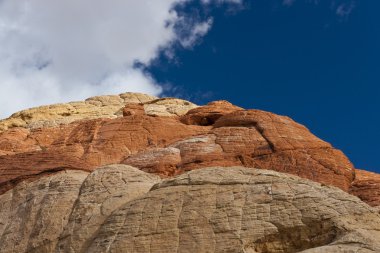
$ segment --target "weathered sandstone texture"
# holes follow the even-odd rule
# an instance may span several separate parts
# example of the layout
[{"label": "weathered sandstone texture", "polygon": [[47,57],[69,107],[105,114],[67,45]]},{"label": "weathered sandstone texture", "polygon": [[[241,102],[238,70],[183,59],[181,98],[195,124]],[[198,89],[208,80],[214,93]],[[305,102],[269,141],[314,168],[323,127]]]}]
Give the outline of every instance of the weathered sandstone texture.
[{"label": "weathered sandstone texture", "polygon": [[380,174],[375,173],[357,169],[355,175],[355,180],[353,181],[349,192],[352,194],[357,196],[365,202],[373,206],[379,206],[380,211]]},{"label": "weathered sandstone texture", "polygon": [[166,116],[179,115],[184,115],[188,110],[198,107],[190,102],[179,99],[171,98],[160,99],[156,97],[139,93],[124,93],[119,95],[99,96],[89,98],[84,101],[38,107],[25,110],[15,113],[8,118],[0,121],[0,132],[15,127],[36,128],[57,126],[61,124],[68,124],[75,121],[102,118],[115,118],[122,115],[122,109],[127,104],[139,103],[144,104],[144,108],[148,115]]},{"label": "weathered sandstone texture", "polygon": [[[287,117],[259,110],[247,110],[233,105],[226,101],[216,101],[200,107],[188,101],[172,98],[157,98],[146,95],[131,93],[127,93],[116,96],[100,96],[76,103],[81,104],[68,114],[66,108],[72,108],[72,103],[36,108],[17,113],[8,119],[0,122],[4,130],[0,134],[0,195],[25,180],[32,180],[64,170],[80,170],[90,172],[100,166],[118,163],[126,164],[163,177],[170,177],[195,169],[213,166],[242,166],[273,170],[292,174],[326,184],[335,186],[360,197],[371,205],[379,205],[379,184],[374,181],[362,180],[347,157],[328,143],[316,137],[305,127]],[[8,123],[23,119],[19,126]]]},{"label": "weathered sandstone texture", "polygon": [[57,252],[68,252],[72,253],[85,252],[87,248],[92,242],[99,228],[113,211],[134,199],[143,195],[149,191],[154,184],[160,182],[160,178],[152,174],[145,173],[135,168],[125,165],[111,165],[96,170],[86,178],[82,185],[77,199],[70,214],[68,223],[60,237],[59,243],[57,246]]},{"label": "weathered sandstone texture", "polygon": [[83,180],[87,177],[88,173],[81,171],[62,171],[48,177],[43,177],[36,181],[29,183],[25,181],[19,184],[11,190],[0,196],[0,252],[3,253],[35,253],[54,252],[57,243],[57,239],[62,232],[66,225],[78,195]]},{"label": "weathered sandstone texture", "polygon": [[126,252],[156,253],[183,252],[280,253],[303,252],[307,253],[322,252],[380,252],[380,214],[359,199],[337,188],[324,185],[300,178],[272,171],[238,167],[224,168],[220,167],[199,169],[162,181],[155,176],[125,165],[112,165],[97,169],[89,175],[85,172],[67,170],[31,182],[24,181],[11,190],[0,196],[0,253],[6,253],[67,253]]}]

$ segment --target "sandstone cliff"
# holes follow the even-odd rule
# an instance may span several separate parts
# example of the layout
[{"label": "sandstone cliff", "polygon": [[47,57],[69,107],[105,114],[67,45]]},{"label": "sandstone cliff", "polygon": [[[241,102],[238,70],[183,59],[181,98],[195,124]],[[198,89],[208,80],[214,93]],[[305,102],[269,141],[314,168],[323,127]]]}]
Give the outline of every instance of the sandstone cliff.
[{"label": "sandstone cliff", "polygon": [[162,181],[157,177],[125,165],[113,165],[100,168],[90,174],[78,171],[62,171],[51,176],[27,183],[21,183],[12,190],[0,196],[0,215],[2,222],[0,226],[0,253],[21,252],[65,252],[69,253],[86,252],[163,252],[261,252],[380,252],[380,215],[373,209],[355,197],[333,187],[324,186],[304,179],[271,171],[236,167],[223,168],[219,167],[192,171],[173,178]]},{"label": "sandstone cliff", "polygon": [[[172,98],[159,98],[137,93],[125,93],[115,96],[98,96],[84,101],[33,108],[16,113],[0,122],[0,252],[219,252],[379,252],[380,231],[379,209],[369,207],[365,202],[380,209],[380,175],[356,169],[343,153],[311,133],[308,129],[289,118],[264,111],[240,108],[226,101],[215,101],[201,107],[184,100]],[[300,176],[294,177],[282,173]]]}]

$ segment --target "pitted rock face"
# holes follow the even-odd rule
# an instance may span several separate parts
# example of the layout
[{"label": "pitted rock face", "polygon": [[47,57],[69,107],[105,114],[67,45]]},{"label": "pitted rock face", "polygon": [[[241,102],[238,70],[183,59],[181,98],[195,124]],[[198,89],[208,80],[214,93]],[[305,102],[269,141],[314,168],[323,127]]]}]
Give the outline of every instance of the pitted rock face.
[{"label": "pitted rock face", "polygon": [[271,171],[258,170],[236,167],[234,168],[213,168],[198,170],[158,183],[147,194],[127,203],[112,213],[99,229],[85,252],[201,252],[262,252],[355,252],[364,248],[369,252],[376,252],[380,250],[380,215],[356,198],[335,188],[325,187],[315,183]]},{"label": "pitted rock face", "polygon": [[147,115],[154,116],[180,116],[184,115],[190,110],[198,107],[198,106],[188,101],[180,99],[174,98],[161,98],[144,103],[144,108]]},{"label": "pitted rock face", "polygon": [[137,115],[145,115],[144,105],[141,103],[128,103],[123,109],[123,117],[125,117]]},{"label": "pitted rock face", "polygon": [[49,177],[44,177],[32,182],[23,182],[10,191],[0,196],[0,244],[0,253],[65,253],[128,252],[132,253],[169,252],[229,252],[233,253],[254,252],[258,253],[319,252],[370,252],[375,253],[380,251],[380,214],[357,198],[334,187],[325,186],[305,179],[272,171],[239,167],[221,168],[205,168],[193,171],[165,180],[126,165],[110,165],[98,169],[90,174],[79,171],[62,171]]},{"label": "pitted rock face", "polygon": [[80,190],[79,195],[74,205],[67,224],[60,237],[59,242],[56,247],[56,252],[62,252],[73,253],[86,252],[87,248],[92,242],[99,228],[112,212],[130,201],[143,195],[149,191],[154,184],[160,182],[160,178],[154,175],[145,173],[135,168],[124,165],[110,165],[98,169],[89,175],[83,183]]},{"label": "pitted rock face", "polygon": [[62,171],[48,177],[43,177],[33,182],[23,182],[19,184],[13,189],[0,196],[0,252],[3,253],[45,253],[54,252],[58,238],[64,229],[79,193],[80,186],[89,173],[81,171]]},{"label": "pitted rock face", "polygon": [[[187,101],[173,98],[157,98],[140,94],[127,93],[116,96],[101,96],[88,99],[75,109],[75,113],[66,115],[61,108],[72,107],[73,103],[31,109],[17,114],[6,120],[1,121],[0,125],[7,125],[10,129],[0,132],[0,194],[10,189],[24,180],[31,180],[67,169],[91,171],[100,166],[116,163],[120,163],[135,166],[144,171],[167,177],[178,175],[190,170],[213,166],[242,166],[269,169],[296,175],[329,185],[333,185],[357,195],[372,205],[378,205],[378,193],[373,191],[372,182],[363,184],[356,180],[354,167],[343,153],[315,136],[306,128],[287,117],[257,110],[246,110],[233,105],[226,101],[216,101],[200,107]],[[24,119],[22,127],[11,127],[8,122],[18,119]],[[64,124],[56,124],[61,117],[68,121]],[[44,124],[40,124],[42,119],[46,119]]]}]

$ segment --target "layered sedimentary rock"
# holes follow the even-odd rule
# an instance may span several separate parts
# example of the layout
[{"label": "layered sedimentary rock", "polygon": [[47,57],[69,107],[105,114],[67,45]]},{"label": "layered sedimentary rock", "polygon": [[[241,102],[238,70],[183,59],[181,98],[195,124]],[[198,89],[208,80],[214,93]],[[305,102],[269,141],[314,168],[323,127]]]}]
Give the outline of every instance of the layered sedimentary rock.
[{"label": "layered sedimentary rock", "polygon": [[202,107],[177,98],[158,98],[142,94],[127,93],[116,96],[99,96],[79,102],[34,108],[17,113],[0,122],[0,253],[166,252],[234,252],[238,253],[325,252],[380,252],[380,175],[356,169],[342,152],[315,136],[305,127],[286,117],[263,111],[240,108],[226,101],[216,101]]},{"label": "layered sedimentary rock", "polygon": [[0,132],[11,128],[18,127],[37,128],[42,127],[55,126],[61,124],[67,124],[77,120],[97,118],[105,117],[108,118],[112,118],[116,117],[120,110],[127,103],[143,103],[157,99],[157,97],[147,95],[138,93],[125,93],[125,94],[106,96],[100,96],[89,98],[86,101],[74,102],[63,104],[57,104],[32,108],[15,113],[7,119],[0,121]]},{"label": "layered sedimentary rock", "polygon": [[[178,119],[171,117],[159,117],[144,115],[140,116],[132,116],[113,119],[99,119],[76,122],[54,128],[31,129],[12,129],[2,133],[0,139],[0,146],[6,155],[0,156],[0,193],[4,189],[8,189],[21,180],[39,175],[51,171],[57,171],[65,169],[76,169],[90,171],[99,166],[119,162],[128,156],[151,147],[164,146],[168,143],[182,139],[188,136],[200,134],[206,130],[201,127],[178,124]],[[13,138],[8,137],[9,132]]]},{"label": "layered sedimentary rock", "polygon": [[[71,169],[91,172],[97,167],[114,163],[121,163],[134,166],[144,171],[157,174],[164,178],[180,174],[190,170],[211,166],[243,166],[274,170],[293,174],[329,185],[333,185],[361,197],[371,205],[378,205],[378,184],[359,183],[357,175],[355,182],[355,169],[346,156],[340,151],[315,136],[305,127],[284,116],[257,110],[247,110],[233,105],[226,101],[216,101],[200,107],[188,101],[172,98],[157,98],[140,94],[126,93],[116,96],[102,96],[88,99],[84,102],[77,102],[82,106],[76,108],[73,113],[65,114],[67,107],[71,108],[73,104],[49,106],[22,111],[0,122],[3,130],[0,134],[0,193],[5,192],[26,179],[31,180],[63,170]],[[18,125],[9,123],[21,119],[24,123]]]},{"label": "layered sedimentary rock", "polygon": [[166,116],[179,115],[184,115],[188,110],[198,107],[194,104],[184,100],[173,98],[168,98],[160,99],[156,97],[139,93],[124,93],[119,95],[99,96],[89,98],[84,101],[65,103],[67,104],[56,104],[47,106],[43,106],[25,110],[15,113],[8,118],[0,121],[0,132],[16,127],[32,128],[36,128],[57,126],[63,124],[68,124],[75,121],[102,118],[115,118],[121,116],[123,107],[127,104],[143,104],[145,110],[148,115]]},{"label": "layered sedimentary rock", "polygon": [[32,182],[24,181],[10,191],[0,196],[0,218],[0,253],[11,253],[37,252],[41,253],[114,252],[163,252],[237,252],[275,253],[288,252],[380,252],[380,214],[357,198],[337,188],[323,185],[297,177],[271,171],[239,167],[221,168],[205,168],[188,172],[170,179],[162,180],[155,176],[125,165],[113,165],[100,168],[90,174],[78,171],[62,171],[49,177],[44,177]]}]

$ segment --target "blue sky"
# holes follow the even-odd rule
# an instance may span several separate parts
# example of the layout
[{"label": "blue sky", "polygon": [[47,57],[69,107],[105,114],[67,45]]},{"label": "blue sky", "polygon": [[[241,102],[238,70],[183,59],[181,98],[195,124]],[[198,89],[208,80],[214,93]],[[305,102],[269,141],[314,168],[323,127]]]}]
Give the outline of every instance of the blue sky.
[{"label": "blue sky", "polygon": [[376,0],[147,0],[68,0],[62,1],[40,0],[0,0],[0,118],[4,118],[19,110],[40,105],[79,100],[95,95],[116,94],[128,91],[141,92],[159,96],[179,96],[202,105],[212,100],[224,99],[242,107],[261,109],[288,116],[305,125],[318,136],[344,151],[357,167],[380,172],[379,146],[380,70],[380,16],[377,12],[380,8],[380,1]]},{"label": "blue sky", "polygon": [[380,96],[380,28],[379,1],[340,1],[346,4],[346,12],[341,13],[332,5],[332,1],[326,1],[315,4],[308,1],[297,0],[290,6],[285,6],[279,1],[270,1],[260,0],[247,3],[242,10],[232,12],[222,8],[189,10],[201,15],[210,14],[214,17],[213,26],[207,35],[191,50],[178,50],[175,59],[169,61],[164,57],[158,60],[147,69],[161,83],[175,84],[175,89],[166,93],[190,99],[201,104],[214,100],[224,99],[242,107],[260,109],[288,116],[305,125],[315,134],[343,151],[358,168],[380,172],[379,146],[380,140],[379,126]]}]

